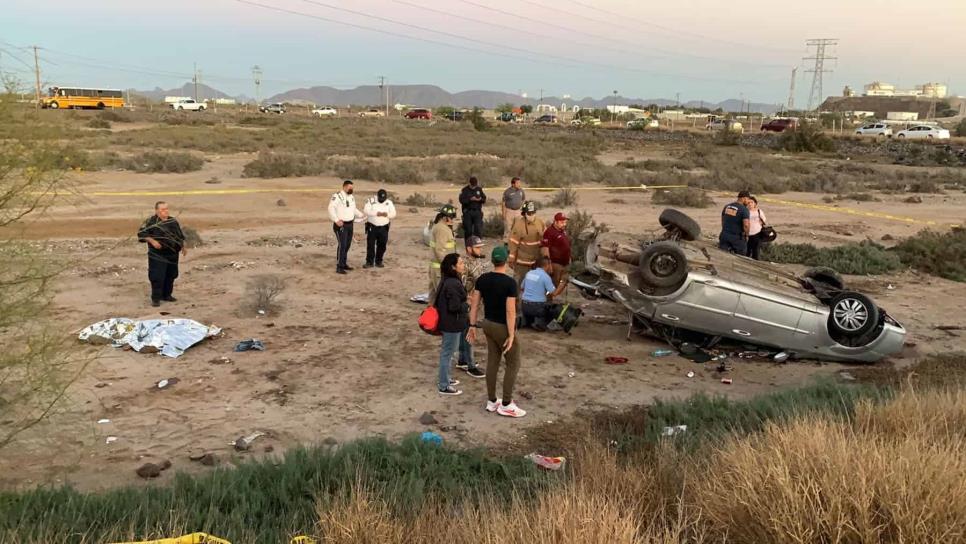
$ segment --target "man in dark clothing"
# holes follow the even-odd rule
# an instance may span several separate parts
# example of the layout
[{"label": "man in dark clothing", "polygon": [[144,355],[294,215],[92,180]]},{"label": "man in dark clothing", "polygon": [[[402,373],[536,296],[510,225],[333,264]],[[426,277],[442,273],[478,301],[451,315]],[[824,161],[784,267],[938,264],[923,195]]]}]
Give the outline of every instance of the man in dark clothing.
[{"label": "man in dark clothing", "polygon": [[459,197],[459,200],[462,206],[463,219],[464,239],[473,236],[483,237],[483,206],[486,201],[486,196],[480,186],[476,177],[470,177],[468,185],[463,187]]},{"label": "man in dark clothing", "polygon": [[721,218],[722,228],[719,238],[719,248],[740,255],[746,255],[750,224],[750,213],[747,206],[751,196],[748,191],[740,191],[735,201],[723,207]]},{"label": "man in dark clothing", "polygon": [[172,295],[174,282],[178,275],[179,255],[187,255],[187,249],[184,245],[185,237],[177,220],[169,216],[169,209],[166,202],[160,201],[155,204],[155,214],[148,218],[141,226],[138,232],[138,241],[148,245],[148,275],[151,286],[151,298],[153,307],[160,306],[161,301],[175,302],[176,300]]},{"label": "man in dark clothing", "polygon": [[553,223],[545,230],[541,243],[543,255],[551,260],[552,266],[551,278],[555,286],[566,285],[568,281],[567,272],[571,262],[571,242],[566,230],[568,219],[562,211],[555,214]]}]

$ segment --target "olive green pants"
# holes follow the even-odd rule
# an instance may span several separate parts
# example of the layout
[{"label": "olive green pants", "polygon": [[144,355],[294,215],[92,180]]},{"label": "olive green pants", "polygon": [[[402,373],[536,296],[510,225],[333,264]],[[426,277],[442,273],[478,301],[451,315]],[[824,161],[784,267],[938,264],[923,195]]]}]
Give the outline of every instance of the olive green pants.
[{"label": "olive green pants", "polygon": [[507,325],[484,320],[482,326],[487,342],[487,356],[486,381],[488,400],[496,400],[497,376],[502,359],[505,359],[505,366],[502,391],[502,399],[505,404],[512,401],[515,382],[520,366],[520,353],[521,349],[519,337],[515,337],[512,347],[504,356],[503,347],[509,335]]}]

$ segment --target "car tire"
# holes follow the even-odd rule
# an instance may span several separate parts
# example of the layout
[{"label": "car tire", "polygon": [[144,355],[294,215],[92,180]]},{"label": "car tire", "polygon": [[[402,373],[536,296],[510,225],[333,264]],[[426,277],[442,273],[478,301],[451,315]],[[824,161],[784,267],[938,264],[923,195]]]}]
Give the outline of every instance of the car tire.
[{"label": "car tire", "polygon": [[857,292],[845,291],[835,296],[829,303],[830,312],[828,322],[828,328],[832,338],[844,338],[851,339],[865,336],[878,326],[879,318],[879,309],[870,298]]},{"label": "car tire", "polygon": [[688,274],[688,265],[685,253],[676,243],[668,241],[661,241],[649,245],[642,250],[639,262],[639,271],[643,283],[654,288],[677,288],[684,282]]},{"label": "car tire", "polygon": [[804,278],[811,280],[815,282],[819,282],[836,289],[841,290],[845,288],[843,280],[840,274],[832,268],[824,267],[814,267],[808,269],[803,275]]},{"label": "car tire", "polygon": [[903,134],[899,134],[897,137],[900,139],[905,139],[906,136]]},{"label": "car tire", "polygon": [[699,224],[687,215],[679,210],[668,208],[663,211],[659,217],[659,221],[662,226],[669,230],[674,229],[678,231],[680,238],[686,241],[695,241],[701,236],[701,229]]},{"label": "car tire", "polygon": [[59,103],[56,101],[52,101],[49,105],[48,107],[51,109],[59,109]]}]

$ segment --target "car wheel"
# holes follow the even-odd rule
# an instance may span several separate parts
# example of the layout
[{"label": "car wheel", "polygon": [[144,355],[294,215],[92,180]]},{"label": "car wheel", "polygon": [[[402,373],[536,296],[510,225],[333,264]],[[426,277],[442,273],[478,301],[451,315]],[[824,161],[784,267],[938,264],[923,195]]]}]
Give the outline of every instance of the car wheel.
[{"label": "car wheel", "polygon": [[643,249],[640,256],[639,267],[640,276],[646,285],[657,288],[667,288],[680,286],[686,278],[688,273],[687,259],[683,251],[675,242],[663,241],[654,243]]},{"label": "car wheel", "polygon": [[899,134],[898,137],[900,139],[904,139],[906,136],[903,134]]},{"label": "car wheel", "polygon": [[826,267],[815,267],[807,269],[803,276],[805,278],[815,282],[819,282],[839,290],[844,289],[844,282],[840,274],[833,269]]},{"label": "car wheel", "polygon": [[693,241],[698,239],[701,234],[701,229],[699,224],[687,215],[678,210],[668,208],[663,211],[659,217],[659,221],[661,225],[670,231],[675,230],[681,239],[688,241]]},{"label": "car wheel", "polygon": [[846,291],[835,296],[829,304],[830,312],[828,323],[828,327],[832,337],[856,338],[864,336],[877,326],[879,321],[879,310],[869,297],[856,292]]},{"label": "car wheel", "polygon": [[49,105],[48,107],[51,109],[58,109],[59,107],[59,103],[56,101],[52,101]]}]

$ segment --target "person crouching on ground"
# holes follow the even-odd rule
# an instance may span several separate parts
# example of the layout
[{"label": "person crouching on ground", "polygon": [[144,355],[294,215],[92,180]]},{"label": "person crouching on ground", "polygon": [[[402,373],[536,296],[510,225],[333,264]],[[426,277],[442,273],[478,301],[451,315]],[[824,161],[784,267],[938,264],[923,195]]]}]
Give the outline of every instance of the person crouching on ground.
[{"label": "person crouching on ground", "polygon": [[[516,281],[506,274],[506,267],[509,256],[507,248],[503,246],[496,246],[491,253],[491,261],[494,267],[494,271],[481,275],[471,296],[469,341],[474,343],[476,336],[478,309],[482,299],[484,310],[483,329],[487,345],[487,362],[486,375],[487,395],[486,410],[507,417],[524,417],[527,411],[520,409],[512,399],[514,385],[520,366],[521,347],[516,337],[516,302],[518,294],[518,287]],[[501,360],[504,358],[505,362],[502,399],[496,397],[497,376]]]},{"label": "person crouching on ground", "polygon": [[523,327],[531,327],[535,330],[542,332],[547,330],[548,318],[548,301],[561,294],[566,284],[555,285],[551,276],[553,270],[551,260],[546,257],[539,257],[533,269],[526,274],[523,281],[522,304]]},{"label": "person crouching on ground", "polygon": [[468,326],[468,312],[467,295],[461,277],[465,272],[465,262],[460,255],[454,253],[444,256],[441,265],[441,279],[435,304],[439,317],[438,329],[442,334],[442,339],[438,375],[438,390],[440,394],[453,396],[462,394],[461,390],[455,389],[459,382],[450,378],[450,368],[453,357]]}]

